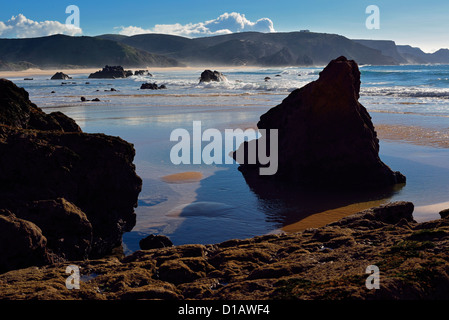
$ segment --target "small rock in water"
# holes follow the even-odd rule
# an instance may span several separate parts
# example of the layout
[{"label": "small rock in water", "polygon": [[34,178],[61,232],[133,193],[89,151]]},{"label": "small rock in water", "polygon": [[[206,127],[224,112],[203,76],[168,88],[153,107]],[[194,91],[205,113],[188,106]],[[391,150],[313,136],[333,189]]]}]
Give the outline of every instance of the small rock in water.
[{"label": "small rock in water", "polygon": [[202,72],[200,78],[200,83],[203,82],[212,82],[210,81],[218,82],[227,81],[227,78],[221,72],[217,71],[206,70]]},{"label": "small rock in water", "polygon": [[439,213],[442,219],[449,217],[449,209],[446,209],[439,212]]},{"label": "small rock in water", "polygon": [[148,250],[152,249],[168,247],[172,247],[173,245],[172,241],[167,237],[162,235],[150,235],[145,238],[139,241],[139,245],[142,250]]},{"label": "small rock in water", "polygon": [[148,70],[136,70],[134,73],[135,76],[148,76],[152,77],[152,76],[151,72],[150,74]]},{"label": "small rock in water", "polygon": [[51,78],[51,80],[68,80],[73,78],[71,77],[66,74],[62,72],[58,72],[54,74]]},{"label": "small rock in water", "polygon": [[148,89],[155,90],[162,89],[166,89],[166,86],[164,85],[159,86],[155,83],[145,83],[141,85],[140,89]]}]

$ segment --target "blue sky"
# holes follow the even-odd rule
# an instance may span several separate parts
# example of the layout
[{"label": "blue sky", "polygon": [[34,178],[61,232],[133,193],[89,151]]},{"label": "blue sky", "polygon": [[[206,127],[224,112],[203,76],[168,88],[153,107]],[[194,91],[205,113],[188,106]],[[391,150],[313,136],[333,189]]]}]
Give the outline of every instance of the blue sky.
[{"label": "blue sky", "polygon": [[[141,1],[92,0],[50,1],[43,0],[37,1],[22,0],[15,2],[3,1],[0,5],[0,37],[23,37],[28,35],[23,28],[35,28],[37,32],[30,35],[39,35],[59,28],[65,33],[70,33],[61,26],[69,15],[64,12],[68,5],[77,5],[80,10],[80,25],[81,31],[77,35],[95,35],[107,33],[154,32],[161,31],[184,32],[187,24],[190,31],[204,30],[204,22],[216,19],[226,13],[239,13],[247,19],[244,30],[259,30],[258,28],[267,28],[270,21],[274,30],[278,32],[294,31],[302,29],[309,29],[316,32],[337,33],[349,38],[382,39],[394,40],[399,44],[408,44],[420,47],[424,50],[430,52],[440,48],[449,48],[449,1],[445,0],[373,1],[354,0],[346,1],[324,0],[309,1],[293,0],[257,0],[197,1],[193,0]],[[365,21],[368,16],[364,11],[368,5],[377,5],[380,10],[380,29],[368,30],[365,26]],[[213,21],[217,27],[230,26],[231,20],[239,16]],[[18,19],[11,21],[11,16],[23,15],[21,25]],[[14,33],[15,28],[22,27],[22,33],[18,35]],[[43,24],[44,21],[59,22],[60,24],[52,23]],[[261,18],[268,19],[255,24]],[[199,33],[193,33],[189,36],[199,36]],[[156,24],[165,26],[155,28]]]}]

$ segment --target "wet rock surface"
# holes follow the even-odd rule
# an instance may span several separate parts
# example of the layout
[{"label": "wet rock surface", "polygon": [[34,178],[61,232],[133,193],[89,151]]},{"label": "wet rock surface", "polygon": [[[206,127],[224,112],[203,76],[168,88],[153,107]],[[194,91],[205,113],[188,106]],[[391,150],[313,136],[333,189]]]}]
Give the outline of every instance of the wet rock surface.
[{"label": "wet rock surface", "polygon": [[[398,202],[373,209],[369,209],[324,227],[291,234],[277,234],[261,236],[249,239],[236,239],[213,245],[186,245],[138,251],[123,259],[111,258],[92,261],[78,262],[81,274],[90,279],[81,283],[80,290],[69,290],[65,288],[65,269],[69,262],[57,263],[39,268],[30,268],[13,271],[0,275],[0,297],[4,299],[82,299],[89,300],[128,299],[313,299],[435,299],[447,297],[449,293],[449,255],[446,249],[449,244],[449,219],[443,219],[421,223],[415,222],[412,217],[413,204],[405,202]],[[368,290],[365,285],[367,277],[366,268],[375,264],[381,271],[380,290]]]}]

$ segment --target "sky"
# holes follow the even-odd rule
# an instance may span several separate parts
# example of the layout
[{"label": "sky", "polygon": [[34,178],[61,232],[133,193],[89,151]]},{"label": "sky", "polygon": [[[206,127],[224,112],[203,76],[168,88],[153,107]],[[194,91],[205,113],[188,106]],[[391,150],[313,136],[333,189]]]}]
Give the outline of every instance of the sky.
[{"label": "sky", "polygon": [[[154,32],[174,34],[189,37],[195,37],[246,31],[275,32],[286,32],[307,29],[313,32],[336,33],[352,39],[394,40],[398,44],[408,44],[428,52],[433,52],[441,48],[449,48],[449,0],[388,0],[374,0],[370,1],[358,0],[339,1],[331,0],[304,1],[300,0],[228,0],[224,1],[208,0],[170,0],[156,1],[140,0],[136,1],[128,0],[52,0],[28,0],[10,1],[2,0],[0,4],[0,38],[14,38],[35,37],[61,33],[76,36],[92,36],[109,33],[129,35]],[[372,11],[365,13],[369,5],[375,5],[379,10],[379,29],[367,29],[366,20],[372,18]],[[75,11],[66,12],[66,8],[71,5],[79,7],[79,26],[75,24],[76,20],[66,21]]]}]

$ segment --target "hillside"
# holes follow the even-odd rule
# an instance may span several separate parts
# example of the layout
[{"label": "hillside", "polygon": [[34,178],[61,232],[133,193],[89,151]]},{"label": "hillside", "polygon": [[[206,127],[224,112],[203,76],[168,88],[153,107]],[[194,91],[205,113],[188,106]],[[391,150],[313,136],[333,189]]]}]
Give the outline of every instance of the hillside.
[{"label": "hillside", "polygon": [[140,49],[174,58],[188,64],[252,65],[271,66],[318,65],[326,64],[330,60],[342,55],[355,60],[362,64],[380,64],[389,65],[398,63],[394,58],[383,55],[379,50],[370,48],[339,35],[307,32],[272,33],[245,32],[225,35],[190,39],[177,36],[154,34],[146,34],[127,37],[114,35],[103,35],[98,38],[109,39]]},{"label": "hillside", "polygon": [[174,59],[154,54],[128,46],[119,42],[91,37],[73,37],[62,35],[55,35],[46,37],[22,39],[0,39],[0,58],[4,63],[15,64],[24,61],[43,68],[69,66],[92,67],[98,67],[106,65],[121,65],[127,67],[141,67],[152,66],[165,67],[180,66],[181,64]]},{"label": "hillside", "polygon": [[449,63],[449,49],[443,49],[431,54],[410,46],[398,45],[393,41],[385,40],[352,40],[336,34],[304,32],[272,33],[244,32],[224,35],[189,39],[184,37],[164,34],[146,34],[131,36],[109,34],[92,37],[73,37],[62,35],[23,39],[0,39],[0,70],[20,70],[28,67],[55,68],[100,67],[106,65],[121,65],[125,67],[172,67],[189,65],[252,66],[298,66],[325,65],[329,61],[341,55],[354,60],[360,64],[381,65]]},{"label": "hillside", "polygon": [[382,54],[393,58],[399,63],[407,63],[407,59],[402,56],[398,51],[398,49],[395,42],[390,40],[361,40],[357,39],[356,42],[368,47],[371,48],[381,51]]}]

